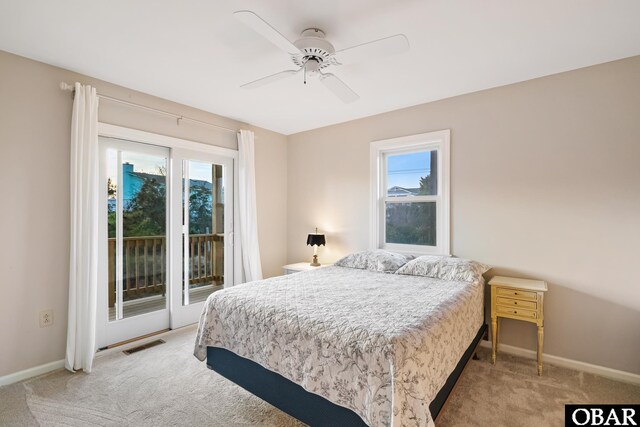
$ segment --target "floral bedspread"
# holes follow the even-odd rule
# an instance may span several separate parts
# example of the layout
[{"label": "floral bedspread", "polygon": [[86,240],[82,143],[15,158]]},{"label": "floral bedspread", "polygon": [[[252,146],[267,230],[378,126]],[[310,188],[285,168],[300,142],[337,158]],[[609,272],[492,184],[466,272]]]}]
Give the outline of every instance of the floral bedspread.
[{"label": "floral bedspread", "polygon": [[206,359],[206,346],[222,347],[280,374],[306,389],[355,412],[370,426],[433,426],[429,405],[446,380],[483,323],[483,283],[452,282],[424,277],[391,274],[334,266],[243,284],[214,293],[207,300],[200,319],[194,354],[201,360]]}]

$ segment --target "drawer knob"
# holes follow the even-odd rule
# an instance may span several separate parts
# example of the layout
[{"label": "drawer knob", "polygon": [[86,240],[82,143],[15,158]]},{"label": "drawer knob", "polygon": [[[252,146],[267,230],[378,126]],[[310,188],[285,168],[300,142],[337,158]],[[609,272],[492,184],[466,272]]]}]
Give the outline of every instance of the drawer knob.
[{"label": "drawer knob", "polygon": [[514,292],[514,295],[518,295],[518,292]]},{"label": "drawer knob", "polygon": [[517,305],[518,304],[516,300],[514,303],[514,305]]},{"label": "drawer knob", "polygon": [[517,314],[517,311],[514,311],[514,314]]}]

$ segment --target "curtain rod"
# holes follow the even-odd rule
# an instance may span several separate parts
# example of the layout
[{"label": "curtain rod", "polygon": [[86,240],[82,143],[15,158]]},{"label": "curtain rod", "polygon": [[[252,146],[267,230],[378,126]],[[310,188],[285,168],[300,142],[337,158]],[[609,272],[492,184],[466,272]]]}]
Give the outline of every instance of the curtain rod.
[{"label": "curtain rod", "polygon": [[[237,133],[238,130],[195,119],[174,113],[134,103],[113,97],[98,94],[99,98],[118,103],[134,107],[173,117],[177,120],[177,124],[179,125],[181,121],[187,121],[213,127],[219,129],[230,132]],[[60,82],[60,90],[75,92],[74,86],[64,82]]]}]

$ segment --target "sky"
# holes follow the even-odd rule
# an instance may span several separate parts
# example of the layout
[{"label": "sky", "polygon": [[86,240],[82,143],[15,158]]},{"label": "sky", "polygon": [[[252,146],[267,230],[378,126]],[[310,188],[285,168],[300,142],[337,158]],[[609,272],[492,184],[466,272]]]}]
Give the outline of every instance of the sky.
[{"label": "sky", "polygon": [[[126,151],[122,153],[122,159],[123,163],[127,162],[133,164],[135,172],[142,172],[152,174],[159,174],[160,168],[166,168],[167,162],[167,158]],[[203,180],[208,182],[212,182],[212,171],[211,164],[204,162],[190,161],[189,170],[190,168],[190,179]],[[112,178],[112,181],[116,182],[117,160],[117,150],[107,150],[108,163],[107,161],[108,176]]]},{"label": "sky", "polygon": [[417,152],[415,153],[392,155],[387,156],[387,172],[388,176],[387,183],[388,188],[396,186],[407,188],[418,188],[420,178],[430,175],[430,152]]}]

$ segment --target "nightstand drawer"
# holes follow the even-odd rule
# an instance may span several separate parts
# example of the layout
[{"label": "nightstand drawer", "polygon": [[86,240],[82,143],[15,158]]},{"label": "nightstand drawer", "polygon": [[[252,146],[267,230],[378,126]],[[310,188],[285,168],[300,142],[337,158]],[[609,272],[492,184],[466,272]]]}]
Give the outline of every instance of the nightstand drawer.
[{"label": "nightstand drawer", "polygon": [[497,307],[497,314],[499,315],[503,314],[504,315],[516,316],[525,319],[536,319],[537,315],[536,311],[524,309],[507,307],[502,306],[498,305]]},{"label": "nightstand drawer", "polygon": [[497,304],[510,307],[517,308],[522,308],[536,310],[537,308],[537,303],[533,301],[501,297],[497,297]]},{"label": "nightstand drawer", "polygon": [[524,291],[516,289],[508,288],[502,288],[498,287],[496,290],[498,296],[513,298],[524,299],[535,301],[537,300],[537,293],[535,292]]}]

